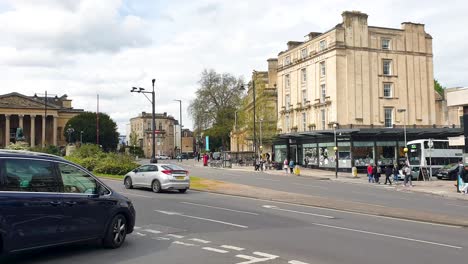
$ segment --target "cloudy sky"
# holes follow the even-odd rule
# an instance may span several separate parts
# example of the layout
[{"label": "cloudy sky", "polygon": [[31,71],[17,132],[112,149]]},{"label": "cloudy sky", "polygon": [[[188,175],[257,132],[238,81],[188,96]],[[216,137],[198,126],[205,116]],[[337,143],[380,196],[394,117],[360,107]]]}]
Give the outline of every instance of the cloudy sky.
[{"label": "cloudy sky", "polygon": [[142,95],[129,92],[132,86],[151,88],[151,79],[156,78],[157,101],[156,110],[179,117],[179,104],[172,99],[183,99],[183,121],[185,127],[193,128],[186,106],[194,96],[201,71],[205,68],[212,68],[219,72],[227,72],[247,78],[253,69],[266,70],[266,60],[286,48],[287,40],[302,40],[307,33],[313,31],[326,31],[342,21],[341,12],[347,10],[358,10],[369,14],[368,25],[399,28],[402,21],[425,23],[427,32],[433,36],[435,76],[446,87],[468,86],[468,54],[466,48],[468,18],[465,13],[468,9],[466,1],[364,1],[332,0],[324,1],[236,0],[166,0],[0,0],[0,90],[1,94],[15,91],[28,95],[36,93],[67,94],[73,101],[74,107],[92,111],[96,110],[96,94],[100,95],[100,110],[109,114],[118,123],[120,132],[125,134],[125,125],[129,119],[142,111],[151,112],[151,105]]}]

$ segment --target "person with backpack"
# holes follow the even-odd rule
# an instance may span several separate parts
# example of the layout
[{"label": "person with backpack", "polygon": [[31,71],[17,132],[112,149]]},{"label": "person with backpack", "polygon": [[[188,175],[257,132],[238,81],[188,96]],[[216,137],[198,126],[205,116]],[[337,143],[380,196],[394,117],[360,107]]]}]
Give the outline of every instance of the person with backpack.
[{"label": "person with backpack", "polygon": [[295,163],[293,159],[291,159],[291,161],[289,163],[290,173],[293,174],[294,166]]},{"label": "person with backpack", "polygon": [[387,165],[385,168],[385,174],[386,178],[385,180],[385,184],[387,184],[387,180],[391,186],[392,184],[392,182],[390,178],[392,174],[393,170],[392,171],[392,167],[391,165]]}]

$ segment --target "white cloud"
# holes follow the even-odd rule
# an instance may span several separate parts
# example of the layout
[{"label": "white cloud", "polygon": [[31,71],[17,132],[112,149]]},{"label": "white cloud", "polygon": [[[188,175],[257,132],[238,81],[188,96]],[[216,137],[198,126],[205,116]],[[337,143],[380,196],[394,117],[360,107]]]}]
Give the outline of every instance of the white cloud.
[{"label": "white cloud", "polygon": [[189,102],[193,98],[201,71],[205,68],[212,68],[219,72],[227,72],[248,77],[253,69],[266,70],[266,59],[274,57],[285,47],[288,40],[301,40],[310,31],[326,31],[341,22],[341,12],[345,10],[360,10],[369,14],[369,25],[399,28],[401,22],[408,21],[426,23],[426,31],[433,35],[435,76],[445,86],[467,85],[468,59],[464,52],[464,41],[468,36],[465,26],[468,21],[463,12],[468,6],[462,1],[453,1],[449,4],[430,0],[421,5],[420,1],[402,1],[372,2],[361,0],[350,2],[345,0],[325,1],[290,1],[272,0],[267,2],[258,0],[231,1],[211,0],[190,1],[186,0],[164,1],[79,0],[11,0],[4,11],[5,3],[0,5],[0,69],[2,76],[0,80],[1,93],[16,91],[29,94],[46,90],[50,93],[68,94],[76,107],[92,111],[96,110],[96,94],[100,94],[100,110],[110,114],[118,123],[120,132],[125,133],[125,125],[129,119],[142,111],[150,112],[152,107],[143,95],[129,92],[133,85],[151,90],[151,79],[156,78],[156,110],[179,117],[179,106],[173,99],[183,99],[184,125],[191,128],[191,121],[186,110]]}]

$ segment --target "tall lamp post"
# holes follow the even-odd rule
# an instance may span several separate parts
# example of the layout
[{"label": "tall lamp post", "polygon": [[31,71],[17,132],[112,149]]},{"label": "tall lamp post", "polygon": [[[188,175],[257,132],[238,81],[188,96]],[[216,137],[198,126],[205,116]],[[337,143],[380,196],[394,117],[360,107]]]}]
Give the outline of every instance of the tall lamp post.
[{"label": "tall lamp post", "polygon": [[[48,94],[46,90],[44,94],[36,93],[34,94],[34,98],[37,99],[38,99],[38,95],[43,96],[44,96],[44,115],[45,123],[46,125],[47,118],[48,100],[48,95],[55,95],[54,100],[56,103],[59,99],[57,94]],[[46,144],[46,142],[42,142],[42,143],[43,148]],[[43,131],[47,131],[45,129],[45,127]],[[46,139],[45,141],[47,141]]]},{"label": "tall lamp post", "polygon": [[260,150],[260,154],[262,154],[263,150],[262,137],[262,122],[264,121],[263,118],[260,118],[259,122],[260,120],[260,147],[259,145]]},{"label": "tall lamp post", "polygon": [[403,149],[405,156],[405,165],[408,161],[407,153],[408,151],[407,144],[407,140],[406,123],[406,109],[397,109],[398,113],[405,113],[403,114],[404,116],[404,151]]},{"label": "tall lamp post", "polygon": [[[253,101],[253,146],[255,158],[256,161],[257,156],[256,137],[256,96],[255,81],[255,77],[256,71],[253,71],[254,77],[251,83],[252,83]],[[246,90],[244,86],[245,85],[241,85],[240,90],[242,91]]]},{"label": "tall lamp post", "polygon": [[335,178],[338,178],[338,174],[339,158],[339,153],[337,143],[337,138],[336,134],[337,124],[335,123],[333,124],[334,134],[334,145],[335,157]]},{"label": "tall lamp post", "polygon": [[[178,99],[173,100],[179,102],[180,110],[179,109],[180,113],[179,112],[180,116],[180,153],[179,153],[181,157],[182,157],[182,148],[183,150],[182,143],[182,126],[183,128],[182,121],[182,100]],[[182,158],[181,159],[182,162]]]},{"label": "tall lamp post", "polygon": [[239,138],[237,122],[237,118],[238,110],[236,110],[235,113],[235,129],[236,137],[235,135],[236,139],[236,160],[240,159],[238,158],[239,150]]},{"label": "tall lamp post", "polygon": [[[158,162],[156,158],[155,151],[155,133],[156,129],[155,118],[155,87],[154,89],[155,83],[155,79],[152,79],[152,92],[145,91],[145,89],[140,87],[138,88],[133,86],[131,92],[143,93],[144,96],[149,100],[152,105],[152,153],[150,161],[150,163],[156,163]],[[152,99],[149,99],[146,95],[147,93],[152,95]]]}]

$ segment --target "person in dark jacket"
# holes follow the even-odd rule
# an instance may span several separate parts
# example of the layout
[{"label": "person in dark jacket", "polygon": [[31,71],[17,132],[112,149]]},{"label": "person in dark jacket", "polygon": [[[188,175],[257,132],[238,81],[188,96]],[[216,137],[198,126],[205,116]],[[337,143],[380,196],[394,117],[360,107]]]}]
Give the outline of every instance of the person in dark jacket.
[{"label": "person in dark jacket", "polygon": [[468,192],[468,165],[465,165],[463,170],[462,170],[460,175],[464,183],[464,185],[462,189],[462,193],[465,194],[467,194]]},{"label": "person in dark jacket", "polygon": [[376,165],[375,165],[373,169],[373,171],[375,182],[376,183],[380,184],[379,179],[381,175],[381,170],[380,166]]},{"label": "person in dark jacket", "polygon": [[390,178],[392,174],[393,170],[392,172],[392,167],[394,166],[388,165],[385,168],[385,176],[386,174],[385,184],[387,184],[387,180],[391,186],[392,184],[392,182]]},{"label": "person in dark jacket", "polygon": [[398,184],[399,178],[399,168],[397,164],[395,164],[393,169],[394,183],[397,184]]}]

